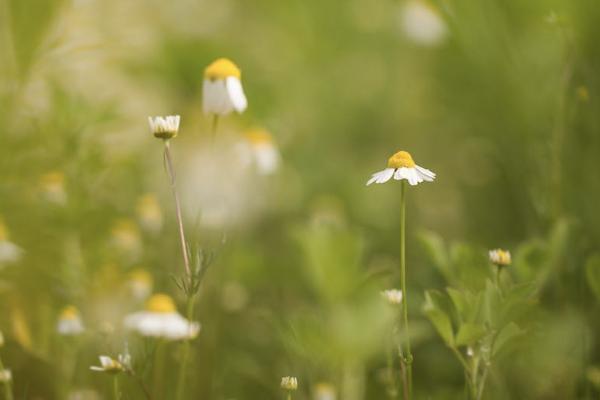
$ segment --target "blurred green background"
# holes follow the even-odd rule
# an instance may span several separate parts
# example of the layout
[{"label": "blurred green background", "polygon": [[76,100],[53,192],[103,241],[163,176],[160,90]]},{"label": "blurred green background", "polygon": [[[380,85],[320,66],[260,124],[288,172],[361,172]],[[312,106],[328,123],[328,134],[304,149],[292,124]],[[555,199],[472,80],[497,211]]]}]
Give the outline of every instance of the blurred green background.
[{"label": "blurred green background", "polygon": [[[217,255],[202,284],[196,315],[203,329],[194,343],[187,399],[279,399],[284,395],[279,386],[280,376],[295,375],[301,382],[296,399],[319,399],[312,389],[323,381],[333,386],[342,400],[385,398],[385,344],[392,318],[389,308],[381,305],[380,290],[398,286],[399,184],[364,186],[369,175],[386,167],[387,158],[399,149],[409,150],[417,164],[437,172],[436,182],[408,189],[407,253],[416,399],[464,399],[463,371],[421,311],[425,289],[443,289],[448,285],[469,287],[472,276],[492,274],[485,258],[489,248],[511,249],[515,263],[507,271],[512,280],[537,284],[536,297],[523,321],[526,332],[493,366],[484,399],[590,399],[599,397],[600,205],[600,8],[595,0],[438,0],[410,13],[414,1],[368,0],[328,1],[304,0],[127,0],[0,0],[0,214],[5,228],[1,239],[19,246],[20,253],[0,266],[0,328],[7,341],[0,354],[13,372],[16,398],[109,398],[110,378],[88,370],[100,354],[115,355],[133,341],[119,327],[124,314],[140,308],[125,289],[133,271],[144,269],[153,276],[154,290],[172,294],[183,312],[184,299],[171,278],[183,272],[174,208],[163,164],[161,143],[152,137],[146,122],[149,115],[181,114],[181,129],[172,146],[184,203],[186,229],[195,244]],[[201,114],[203,69],[217,57],[229,57],[239,65],[249,105],[247,112],[222,118],[215,144],[210,141],[210,118]],[[243,132],[256,126],[270,131],[281,154],[281,168],[271,177],[240,175],[239,159],[227,151]],[[60,310],[69,303],[79,307],[87,331],[81,338],[61,338],[54,329]],[[463,275],[457,283],[437,269],[432,243],[444,247]],[[168,392],[175,381],[180,347],[169,343],[162,391]],[[229,220],[204,224],[202,215],[219,214],[215,191],[236,209],[224,211]],[[142,197],[154,204],[154,227],[145,226]],[[133,383],[125,383],[125,398],[143,398]],[[150,380],[151,365],[140,373]]]}]

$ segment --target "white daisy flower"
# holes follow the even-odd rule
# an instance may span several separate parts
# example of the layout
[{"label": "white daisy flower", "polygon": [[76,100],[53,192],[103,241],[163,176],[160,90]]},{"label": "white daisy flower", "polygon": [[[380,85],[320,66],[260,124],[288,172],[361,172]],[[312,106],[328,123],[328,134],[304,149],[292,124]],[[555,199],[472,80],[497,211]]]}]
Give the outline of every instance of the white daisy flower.
[{"label": "white daisy flower", "polygon": [[402,303],[403,295],[402,291],[401,290],[393,289],[389,289],[391,290],[386,290],[381,292],[382,296],[392,305],[398,305]]},{"label": "white daisy flower", "polygon": [[0,220],[0,268],[5,264],[9,264],[17,262],[22,258],[23,252],[22,248],[10,241],[7,227],[4,224],[2,220]]},{"label": "white daisy flower", "polygon": [[253,129],[248,131],[244,135],[244,140],[240,145],[240,155],[242,164],[251,165],[255,166],[257,172],[262,175],[269,175],[274,173],[278,169],[280,162],[280,155],[270,133],[263,129]]},{"label": "white daisy flower", "polygon": [[75,336],[81,334],[84,330],[84,326],[78,309],[72,305],[64,307],[59,316],[56,329],[59,334],[65,336]]},{"label": "white daisy flower", "polygon": [[136,332],[144,336],[159,338],[170,340],[191,339],[196,337],[200,330],[200,324],[197,322],[190,322],[178,313],[171,297],[165,294],[155,294],[146,302],[146,310],[128,315],[125,319],[124,323],[126,328]]},{"label": "white daisy flower", "polygon": [[399,151],[389,158],[388,163],[388,168],[373,174],[367,183],[367,186],[373,183],[384,183],[390,180],[392,177],[396,180],[406,179],[410,185],[416,185],[424,181],[431,182],[435,179],[436,174],[429,170],[415,164],[410,154],[405,151]]},{"label": "white daisy flower", "polygon": [[495,249],[489,251],[489,258],[492,263],[499,266],[506,266],[511,264],[511,255],[509,251],[501,249]]},{"label": "white daisy flower", "polygon": [[293,391],[297,390],[298,386],[298,382],[296,377],[286,376],[281,378],[281,386],[284,390]]},{"label": "white daisy flower", "polygon": [[336,400],[337,397],[335,388],[333,385],[326,383],[318,383],[314,389],[314,400]]},{"label": "white daisy flower", "polygon": [[100,362],[100,366],[91,366],[90,369],[94,371],[103,372],[114,374],[127,370],[121,362],[110,357],[101,355],[99,358]]},{"label": "white daisy flower", "polygon": [[151,130],[155,137],[163,139],[170,139],[177,136],[180,122],[180,115],[175,115],[173,116],[168,116],[164,117],[160,116],[152,117],[148,117],[149,125]]},{"label": "white daisy flower", "polygon": [[241,70],[231,60],[224,58],[219,58],[209,65],[204,71],[203,92],[203,110],[205,114],[215,114],[221,116],[227,115],[234,110],[241,114],[247,107],[247,100],[242,87],[241,80]]},{"label": "white daisy flower", "polygon": [[417,44],[424,46],[434,46],[440,44],[446,38],[447,32],[447,27],[439,12],[435,7],[424,0],[409,0],[401,7],[400,20],[400,24],[403,31],[407,37]]}]

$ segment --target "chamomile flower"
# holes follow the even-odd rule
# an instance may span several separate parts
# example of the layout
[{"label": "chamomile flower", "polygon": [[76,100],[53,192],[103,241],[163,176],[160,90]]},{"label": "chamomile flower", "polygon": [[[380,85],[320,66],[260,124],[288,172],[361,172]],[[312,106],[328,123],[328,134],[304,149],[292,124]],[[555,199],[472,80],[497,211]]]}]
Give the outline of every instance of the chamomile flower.
[{"label": "chamomile flower", "polygon": [[390,180],[392,177],[396,180],[406,179],[409,184],[413,186],[425,181],[427,182],[431,182],[435,179],[436,174],[429,170],[415,164],[410,153],[403,151],[399,151],[389,158],[388,163],[388,168],[378,172],[374,173],[367,183],[367,186],[373,183],[384,183]]},{"label": "chamomile flower", "polygon": [[100,362],[100,366],[91,366],[90,369],[94,371],[100,372],[104,372],[114,374],[125,371],[126,369],[124,365],[118,360],[116,360],[108,356],[101,355],[99,358]]},{"label": "chamomile flower", "polygon": [[281,382],[280,385],[282,389],[289,391],[293,391],[297,390],[298,386],[298,382],[296,377],[286,376],[281,378]]},{"label": "chamomile flower", "polygon": [[64,205],[67,200],[67,194],[65,190],[65,177],[63,173],[59,171],[53,171],[45,174],[40,177],[39,188],[41,197],[46,201],[58,205]]},{"label": "chamomile flower", "polygon": [[146,310],[131,314],[126,317],[124,323],[126,328],[136,332],[143,336],[159,338],[170,340],[190,339],[196,337],[200,329],[199,323],[189,321],[179,314],[171,297],[165,294],[154,294],[146,303]]},{"label": "chamomile flower", "polygon": [[153,286],[153,279],[151,274],[145,270],[141,268],[137,268],[130,272],[128,282],[128,287],[134,298],[140,301],[144,300],[151,294]]},{"label": "chamomile flower", "polygon": [[382,296],[387,300],[389,304],[394,305],[398,305],[402,303],[403,295],[402,291],[401,290],[393,289],[389,289],[391,290],[386,290],[382,292]]},{"label": "chamomile flower", "polygon": [[181,116],[177,115],[163,117],[161,116],[152,117],[148,117],[149,125],[151,130],[155,137],[163,139],[170,139],[177,136],[179,128],[180,121],[180,117]]},{"label": "chamomile flower", "polygon": [[114,248],[133,259],[135,259],[139,256],[142,247],[142,243],[138,227],[134,221],[126,218],[122,219],[119,219],[115,221],[111,229],[111,242]]},{"label": "chamomile flower", "polygon": [[70,305],[63,308],[59,316],[56,329],[59,334],[65,336],[75,336],[81,334],[84,330],[84,326],[78,309],[74,305]]},{"label": "chamomile flower", "polygon": [[278,168],[280,161],[280,155],[271,135],[269,132],[263,129],[251,129],[244,134],[244,138],[239,147],[243,163],[254,166],[259,174],[264,175],[269,175],[274,173]]},{"label": "chamomile flower", "polygon": [[204,71],[203,92],[203,110],[205,114],[214,114],[219,116],[223,116],[228,114],[234,110],[241,114],[247,107],[247,100],[242,87],[241,80],[241,71],[232,61],[226,58],[219,58],[210,64]]},{"label": "chamomile flower", "polygon": [[336,391],[334,386],[328,383],[318,383],[314,388],[314,400],[336,400]]},{"label": "chamomile flower", "polygon": [[8,230],[6,226],[0,218],[0,268],[4,265],[14,263],[20,260],[24,251],[20,247],[9,240]]},{"label": "chamomile flower", "polygon": [[498,266],[506,266],[511,264],[511,255],[509,251],[501,249],[495,249],[489,251],[489,258],[492,263]]},{"label": "chamomile flower", "polygon": [[0,383],[5,383],[3,384],[10,383],[12,380],[12,373],[10,369],[5,369],[7,368],[0,370]]},{"label": "chamomile flower", "polygon": [[156,233],[161,230],[163,223],[163,214],[157,199],[155,195],[149,193],[142,196],[138,199],[136,210],[138,220],[142,228],[151,233]]},{"label": "chamomile flower", "polygon": [[431,4],[424,0],[409,0],[401,7],[400,20],[400,25],[405,35],[416,44],[424,46],[434,46],[443,42],[446,37],[448,29],[438,10]]}]

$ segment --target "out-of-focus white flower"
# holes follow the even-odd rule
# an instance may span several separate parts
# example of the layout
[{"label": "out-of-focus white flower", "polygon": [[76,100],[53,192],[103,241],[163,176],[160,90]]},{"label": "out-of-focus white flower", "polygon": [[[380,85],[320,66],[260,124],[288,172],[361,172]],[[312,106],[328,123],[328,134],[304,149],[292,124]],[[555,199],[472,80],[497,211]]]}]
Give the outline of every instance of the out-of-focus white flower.
[{"label": "out-of-focus white flower", "polygon": [[10,369],[4,369],[0,370],[0,383],[7,383],[11,381],[12,381],[12,373]]},{"label": "out-of-focus white flower", "polygon": [[94,371],[103,372],[114,374],[125,371],[126,369],[124,365],[119,361],[107,356],[102,355],[98,357],[100,361],[100,366],[91,366],[90,369]]},{"label": "out-of-focus white flower", "polygon": [[377,183],[380,184],[389,181],[392,177],[396,180],[406,179],[410,185],[416,185],[424,181],[431,182],[435,179],[436,174],[429,170],[415,164],[410,153],[403,151],[399,151],[389,158],[388,163],[388,168],[378,172],[374,173],[367,183],[367,186],[373,183]]},{"label": "out-of-focus white flower", "polygon": [[466,352],[467,356],[469,357],[473,357],[474,355],[474,351],[472,347],[470,346],[468,346]]},{"label": "out-of-focus white flower", "polygon": [[337,396],[336,395],[336,391],[334,386],[328,383],[318,383],[314,389],[314,400],[336,400]]},{"label": "out-of-focus white flower", "polygon": [[111,240],[114,247],[115,247],[120,251],[130,256],[130,258],[134,259],[138,257],[141,251],[142,244],[139,230],[135,222],[129,219],[119,219],[113,225],[111,231]]},{"label": "out-of-focus white flower", "polygon": [[154,194],[149,193],[142,196],[138,199],[136,210],[139,222],[143,229],[152,233],[156,233],[160,231],[163,225],[163,214],[157,199]]},{"label": "out-of-focus white flower", "polygon": [[409,0],[401,6],[400,15],[400,20],[401,28],[408,38],[420,45],[427,46],[434,46],[440,44],[445,38],[447,34],[447,27],[439,12],[435,7],[424,0]]},{"label": "out-of-focus white flower", "polygon": [[22,258],[23,251],[20,247],[9,240],[8,229],[1,219],[0,222],[0,268],[5,264],[9,264],[17,262]]},{"label": "out-of-focus white flower", "polygon": [[215,114],[221,116],[227,115],[234,110],[241,114],[247,107],[247,100],[242,87],[241,80],[241,71],[232,61],[226,58],[219,58],[209,65],[204,71],[203,92],[203,110],[205,114]]},{"label": "out-of-focus white flower", "polygon": [[382,291],[382,296],[387,300],[389,304],[394,305],[399,305],[402,303],[403,295],[402,291],[400,290],[395,289],[392,289],[388,290]]},{"label": "out-of-focus white flower", "polygon": [[137,268],[129,273],[128,286],[134,298],[138,300],[144,300],[152,293],[153,283],[153,279],[151,274],[147,271],[141,268]]},{"label": "out-of-focus white flower", "polygon": [[155,137],[163,139],[170,139],[177,136],[180,122],[180,115],[175,115],[173,116],[168,116],[164,117],[160,116],[152,117],[148,117],[149,125],[151,130]]},{"label": "out-of-focus white flower", "polygon": [[298,386],[298,382],[296,377],[286,376],[281,378],[281,386],[284,390],[293,391],[297,390]]},{"label": "out-of-focus white flower", "polygon": [[191,339],[196,337],[200,330],[200,323],[189,321],[179,314],[171,297],[165,294],[155,294],[147,301],[145,310],[128,315],[125,319],[124,323],[126,328],[136,332],[144,336],[159,338],[170,340]]},{"label": "out-of-focus white flower", "polygon": [[274,143],[271,134],[267,131],[263,129],[253,129],[248,131],[244,135],[244,140],[239,145],[241,160],[243,164],[251,165],[255,167],[258,173],[264,175],[269,175],[277,171],[280,161],[280,155],[276,145]]},{"label": "out-of-focus white flower", "polygon": [[58,205],[65,205],[67,200],[67,194],[65,188],[65,177],[63,173],[59,171],[52,171],[45,174],[40,177],[39,188],[41,197],[46,201]]},{"label": "out-of-focus white flower", "polygon": [[62,335],[67,336],[75,336],[81,334],[84,330],[84,326],[78,309],[74,305],[70,305],[63,308],[59,316],[57,324],[57,332]]},{"label": "out-of-focus white flower", "polygon": [[489,251],[489,258],[492,263],[499,266],[506,266],[511,264],[511,255],[509,251],[501,249],[495,249]]},{"label": "out-of-focus white flower", "polygon": [[67,397],[67,400],[101,400],[102,398],[99,393],[91,389],[75,389],[71,391],[70,391]]}]

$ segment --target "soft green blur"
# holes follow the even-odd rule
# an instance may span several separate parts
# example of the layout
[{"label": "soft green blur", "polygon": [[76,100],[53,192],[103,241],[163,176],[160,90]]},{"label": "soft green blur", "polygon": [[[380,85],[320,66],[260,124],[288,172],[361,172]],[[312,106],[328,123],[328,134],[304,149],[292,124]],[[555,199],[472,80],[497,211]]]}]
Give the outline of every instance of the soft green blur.
[{"label": "soft green blur", "polygon": [[[142,308],[145,295],[135,296],[131,278],[143,270],[151,274],[154,292],[170,293],[183,314],[186,300],[174,281],[184,273],[173,200],[163,162],[162,143],[149,132],[147,116],[181,114],[180,135],[171,141],[189,245],[215,257],[202,282],[194,317],[203,327],[192,343],[185,399],[281,399],[286,395],[278,385],[282,376],[297,376],[300,386],[293,399],[329,400],[317,396],[319,384],[332,385],[341,400],[384,399],[392,384],[387,368],[398,334],[399,309],[386,304],[379,291],[399,287],[399,182],[364,187],[371,174],[386,168],[387,158],[400,149],[410,151],[417,164],[437,172],[437,181],[408,188],[407,225],[407,269],[416,399],[465,399],[465,375],[451,348],[469,310],[453,310],[447,293],[486,298],[475,330],[508,327],[512,339],[492,361],[483,399],[592,399],[600,397],[600,51],[600,8],[595,0],[431,0],[434,21],[405,21],[412,0],[169,0],[0,0],[0,251],[12,256],[0,263],[0,330],[6,339],[0,357],[13,374],[15,399],[91,399],[112,397],[112,376],[90,370],[101,354],[115,357],[128,347],[138,376],[159,398],[173,399],[182,349],[179,343],[161,343],[127,334],[121,325],[125,315]],[[240,66],[249,108],[220,119],[216,139],[211,140],[211,118],[202,114],[202,70],[217,57],[228,57]],[[269,177],[246,171],[234,150],[246,131],[258,127],[270,131],[281,154],[279,170]],[[487,250],[500,247],[512,251],[513,263],[502,272],[507,292],[496,294]],[[55,331],[61,309],[71,304],[79,308],[86,332],[65,338]],[[135,378],[120,375],[122,399],[144,399]],[[481,334],[472,334],[458,350],[466,355],[467,344],[482,343]],[[425,30],[426,39],[411,36],[411,23]]]}]

